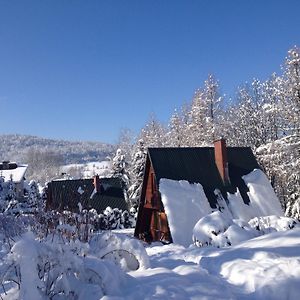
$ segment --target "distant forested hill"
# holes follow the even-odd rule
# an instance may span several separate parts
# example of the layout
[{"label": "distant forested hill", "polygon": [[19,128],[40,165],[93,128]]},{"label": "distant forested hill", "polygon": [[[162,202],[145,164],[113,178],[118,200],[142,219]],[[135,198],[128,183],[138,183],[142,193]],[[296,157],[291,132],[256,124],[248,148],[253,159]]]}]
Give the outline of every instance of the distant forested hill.
[{"label": "distant forested hill", "polygon": [[115,150],[113,145],[99,142],[91,142],[71,141],[48,139],[34,136],[14,134],[10,134],[6,135],[0,135],[0,161],[6,160],[15,161],[21,163],[27,163],[31,153],[34,152],[51,153],[57,155],[59,155],[63,164],[78,163],[83,163],[91,161],[100,161],[111,155]]}]

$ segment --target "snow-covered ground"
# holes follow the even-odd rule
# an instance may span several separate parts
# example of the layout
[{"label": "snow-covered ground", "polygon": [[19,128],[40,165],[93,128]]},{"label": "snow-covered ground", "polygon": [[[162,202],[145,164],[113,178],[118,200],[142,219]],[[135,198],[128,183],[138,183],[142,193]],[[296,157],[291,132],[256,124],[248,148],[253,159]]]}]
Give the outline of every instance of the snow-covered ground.
[{"label": "snow-covered ground", "polygon": [[70,175],[75,179],[80,178],[91,178],[96,175],[98,175],[101,177],[105,177],[110,175],[111,170],[112,166],[112,162],[110,161],[103,161],[99,162],[95,161],[96,162],[90,162],[83,164],[72,164],[66,165],[61,168],[61,173],[66,173]]},{"label": "snow-covered ground", "polygon": [[[157,242],[151,245],[143,244],[137,240],[132,239],[133,230],[127,230],[95,236],[90,242],[89,247],[78,250],[79,245],[73,245],[79,254],[72,258],[72,253],[65,247],[58,259],[62,267],[69,270],[69,266],[89,271],[85,276],[89,283],[75,282],[75,289],[78,293],[80,299],[101,299],[105,300],[138,299],[210,299],[269,300],[298,300],[300,292],[300,227],[296,226],[293,230],[274,232],[241,243],[235,246],[223,248],[206,247],[200,248],[194,246],[186,247],[177,244],[163,245]],[[42,252],[47,249],[46,257],[56,246],[49,250],[49,243],[44,250],[40,244],[34,241],[33,236],[26,234],[23,240],[14,246],[9,259],[13,258],[21,265],[21,271],[26,274],[21,285],[21,292],[15,288],[9,291],[9,285],[6,285],[6,293],[1,293],[2,299],[50,299],[41,296],[35,285],[40,282],[37,276],[32,272],[34,263]],[[113,251],[118,248],[125,249],[121,254],[122,258],[116,266],[110,262],[116,258]],[[71,290],[73,282],[68,277],[59,284]],[[127,251],[132,252],[137,259],[129,256]],[[124,259],[129,263],[130,268],[125,266]],[[84,257],[80,256],[80,250],[85,252]],[[65,297],[52,299],[74,299]],[[56,251],[62,245],[58,242]],[[99,274],[99,278],[95,276],[95,272]],[[134,270],[138,265],[139,270],[129,271]],[[107,257],[106,252],[112,253]]]},{"label": "snow-covered ground", "polygon": [[299,299],[300,291],[300,227],[291,230],[282,232],[276,232],[252,239],[232,247],[222,248],[197,248],[193,246],[186,248],[177,244],[163,245],[157,243],[146,247],[150,260],[150,268],[131,272],[122,290],[122,294],[117,298],[106,296],[105,299],[245,299],[282,300],[286,299],[293,300]]},{"label": "snow-covered ground", "polygon": [[[0,299],[45,300],[87,300],[183,299],[298,300],[300,293],[300,224],[293,219],[282,216],[278,201],[270,191],[261,172],[256,171],[243,178],[249,187],[250,203],[246,211],[238,193],[226,204],[224,199],[219,199],[220,210],[211,211],[201,185],[191,185],[185,181],[177,182],[163,179],[161,186],[162,197],[174,236],[174,244],[164,245],[160,243],[147,244],[133,238],[133,229],[119,230],[91,233],[88,244],[80,241],[87,231],[88,226],[75,227],[61,221],[57,228],[37,226],[35,234],[28,230],[31,223],[21,224],[23,229],[13,235],[7,231],[8,227],[15,227],[9,222],[23,221],[12,216],[1,215],[0,224]],[[174,205],[169,205],[172,198]],[[183,222],[188,217],[190,222]],[[180,218],[180,222],[175,221]]]}]

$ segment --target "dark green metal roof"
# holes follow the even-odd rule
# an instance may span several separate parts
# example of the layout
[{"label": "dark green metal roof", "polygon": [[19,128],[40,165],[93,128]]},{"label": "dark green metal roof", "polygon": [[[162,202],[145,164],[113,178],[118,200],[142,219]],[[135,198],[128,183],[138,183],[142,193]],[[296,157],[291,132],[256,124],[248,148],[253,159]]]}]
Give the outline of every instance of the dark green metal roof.
[{"label": "dark green metal roof", "polygon": [[206,195],[212,207],[216,207],[216,196],[213,191],[218,188],[227,200],[227,192],[235,192],[238,187],[246,204],[249,200],[247,193],[247,187],[241,177],[249,173],[259,166],[250,148],[248,147],[227,147],[228,169],[229,169],[230,185],[224,185],[215,163],[214,151],[214,147],[199,147],[195,148],[148,148],[148,156],[152,164],[155,174],[157,182],[162,178],[177,180],[186,180],[192,183],[200,183],[203,187]]},{"label": "dark green metal roof", "polygon": [[128,209],[124,196],[124,191],[125,187],[123,181],[119,178],[100,178],[101,192],[95,193],[90,200],[91,196],[94,190],[93,179],[64,180],[59,180],[53,181],[48,184],[48,194],[51,195],[50,206],[51,209],[56,209],[61,210],[68,209],[72,211],[78,211],[78,203],[80,202],[84,208],[92,208],[96,209],[98,213],[102,213],[105,208],[109,206],[112,208],[118,208],[123,210]]}]

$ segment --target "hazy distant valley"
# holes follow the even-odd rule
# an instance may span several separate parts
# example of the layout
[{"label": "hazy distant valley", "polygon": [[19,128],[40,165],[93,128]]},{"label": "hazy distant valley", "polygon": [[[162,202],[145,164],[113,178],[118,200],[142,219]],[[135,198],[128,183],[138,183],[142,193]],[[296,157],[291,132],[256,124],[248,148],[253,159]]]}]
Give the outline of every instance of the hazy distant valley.
[{"label": "hazy distant valley", "polygon": [[29,157],[33,152],[54,153],[59,156],[62,163],[63,164],[84,163],[92,161],[101,161],[106,159],[106,157],[113,154],[115,147],[109,144],[98,142],[89,142],[58,140],[50,139],[27,135],[10,134],[8,135],[0,135],[0,161],[4,160],[15,161],[19,163],[28,163]]}]

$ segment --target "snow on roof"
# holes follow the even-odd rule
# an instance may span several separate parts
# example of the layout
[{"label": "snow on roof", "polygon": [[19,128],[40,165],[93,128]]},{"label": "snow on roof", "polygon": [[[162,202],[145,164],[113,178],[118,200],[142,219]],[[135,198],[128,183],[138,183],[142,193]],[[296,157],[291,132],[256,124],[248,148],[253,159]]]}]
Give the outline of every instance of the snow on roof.
[{"label": "snow on roof", "polygon": [[[192,242],[192,234],[195,224],[202,218],[210,214],[213,210],[210,206],[201,184],[191,184],[186,181],[176,181],[168,179],[161,179],[159,186],[162,201],[166,212],[171,233],[174,242],[188,247]],[[230,211],[230,217],[234,219],[239,219],[246,222],[255,217],[275,215],[278,216],[283,216],[283,211],[271,185],[265,174],[260,169],[255,169],[254,171],[242,177],[249,190],[248,194],[250,201],[249,205],[244,202],[238,190],[235,194],[228,194],[228,207]]]},{"label": "snow on roof", "polygon": [[272,215],[283,216],[283,211],[279,201],[268,179],[264,173],[260,169],[256,169],[249,174],[242,177],[247,186],[249,190],[248,194],[250,201],[249,205],[244,204],[243,200],[239,192],[232,194],[228,193],[229,207],[232,214],[234,218],[243,220],[247,222],[251,219],[255,217],[265,216]]},{"label": "snow on roof", "polygon": [[16,183],[20,182],[23,178],[25,174],[28,167],[28,165],[24,164],[20,165],[17,165],[19,166],[15,169],[5,170],[0,170],[0,176],[3,177],[5,182],[10,181],[12,178],[12,181]]},{"label": "snow on roof", "polygon": [[170,229],[174,243],[177,243],[188,247],[192,242],[192,233],[194,226],[199,219],[206,215],[210,214],[212,210],[206,197],[203,188],[201,184],[191,184],[187,181],[182,180],[180,181],[176,181],[168,179],[161,179],[159,183],[159,189],[161,194],[161,198],[167,215]]}]

